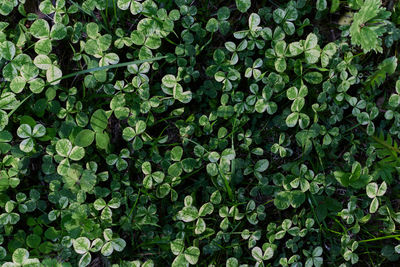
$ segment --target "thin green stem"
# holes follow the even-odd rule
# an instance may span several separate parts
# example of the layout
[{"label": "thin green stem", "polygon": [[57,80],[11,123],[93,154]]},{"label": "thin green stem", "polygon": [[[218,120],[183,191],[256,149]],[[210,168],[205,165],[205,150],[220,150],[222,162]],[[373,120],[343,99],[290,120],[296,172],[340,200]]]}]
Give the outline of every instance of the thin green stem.
[{"label": "thin green stem", "polygon": [[378,237],[370,239],[367,239],[359,241],[357,242],[360,243],[371,242],[387,239],[396,238],[396,239],[400,238],[400,235],[387,235],[389,236]]}]

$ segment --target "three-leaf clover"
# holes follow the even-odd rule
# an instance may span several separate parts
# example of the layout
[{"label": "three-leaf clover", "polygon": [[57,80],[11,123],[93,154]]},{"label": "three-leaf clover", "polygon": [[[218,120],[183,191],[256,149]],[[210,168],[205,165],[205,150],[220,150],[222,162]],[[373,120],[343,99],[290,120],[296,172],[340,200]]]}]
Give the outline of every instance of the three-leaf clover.
[{"label": "three-leaf clover", "polygon": [[33,129],[32,129],[30,125],[26,124],[22,124],[17,130],[17,135],[21,138],[23,138],[23,140],[20,144],[20,149],[25,152],[29,153],[30,152],[34,149],[34,139],[37,138],[43,137],[46,133],[46,129],[43,125],[39,124],[35,125]]},{"label": "three-leaf clover", "polygon": [[78,161],[82,159],[85,155],[85,149],[81,147],[77,146],[73,146],[71,142],[67,139],[64,138],[57,141],[55,148],[57,153],[62,159],[57,168],[57,172],[61,175],[67,175],[68,169],[70,168],[70,164],[69,160]]},{"label": "three-leaf clover", "polygon": [[130,157],[130,153],[128,149],[125,148],[121,150],[119,155],[114,154],[110,154],[106,157],[106,161],[108,165],[115,165],[118,171],[121,171],[127,169],[128,165],[128,162],[124,159],[128,159]]}]

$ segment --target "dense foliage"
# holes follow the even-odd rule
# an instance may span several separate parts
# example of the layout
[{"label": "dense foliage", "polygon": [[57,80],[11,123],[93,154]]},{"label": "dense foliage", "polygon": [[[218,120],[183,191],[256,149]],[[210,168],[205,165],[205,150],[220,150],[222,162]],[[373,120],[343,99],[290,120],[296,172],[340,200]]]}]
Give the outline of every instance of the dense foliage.
[{"label": "dense foliage", "polygon": [[400,34],[400,3],[395,1],[365,0],[220,1],[174,0],[0,0],[0,265],[5,266],[190,266],[351,266],[390,266],[400,259],[400,188],[399,184],[400,158],[400,83],[397,60]]}]

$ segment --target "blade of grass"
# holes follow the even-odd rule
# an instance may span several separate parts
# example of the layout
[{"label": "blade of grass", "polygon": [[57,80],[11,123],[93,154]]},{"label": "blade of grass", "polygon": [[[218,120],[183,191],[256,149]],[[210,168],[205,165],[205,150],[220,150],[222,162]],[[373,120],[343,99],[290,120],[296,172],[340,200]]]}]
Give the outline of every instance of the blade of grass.
[{"label": "blade of grass", "polygon": [[88,73],[103,70],[116,68],[123,67],[135,64],[141,64],[147,62],[157,61],[165,58],[168,56],[158,56],[160,57],[156,57],[142,60],[138,60],[111,65],[99,67],[92,68],[72,73],[63,76],[59,78],[52,81],[46,83],[45,86],[46,86],[55,82],[61,80]]}]

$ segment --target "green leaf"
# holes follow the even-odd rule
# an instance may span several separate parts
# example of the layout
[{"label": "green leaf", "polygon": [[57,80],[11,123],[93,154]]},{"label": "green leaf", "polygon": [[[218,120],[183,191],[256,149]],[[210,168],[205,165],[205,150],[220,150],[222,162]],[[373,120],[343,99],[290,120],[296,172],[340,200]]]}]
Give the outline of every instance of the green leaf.
[{"label": "green leaf", "polygon": [[368,184],[366,188],[366,192],[369,198],[375,198],[377,194],[378,190],[378,185],[375,183],[372,183]]},{"label": "green leaf", "polygon": [[309,83],[314,84],[320,84],[322,82],[323,78],[322,74],[318,72],[309,72],[304,75],[304,79]]},{"label": "green leaf", "polygon": [[291,190],[291,195],[290,197],[291,201],[290,201],[293,208],[297,208],[301,206],[304,203],[305,199],[305,193],[300,190],[293,190],[292,192]]},{"label": "green leaf", "polygon": [[285,56],[287,44],[286,43],[284,40],[281,40],[277,42],[276,43],[274,47],[274,50],[277,56],[279,57],[283,57]]},{"label": "green leaf", "polygon": [[34,147],[34,142],[32,138],[26,138],[28,139],[24,139],[20,144],[19,148],[23,151],[27,153],[32,151]]},{"label": "green leaf", "polygon": [[199,248],[192,246],[186,249],[184,253],[185,258],[189,263],[193,265],[197,264],[200,255],[200,251]]},{"label": "green leaf", "polygon": [[95,134],[92,130],[87,129],[83,129],[85,130],[80,131],[75,138],[74,142],[76,146],[85,147],[90,146],[94,140]]},{"label": "green leaf", "polygon": [[0,131],[2,131],[8,124],[8,114],[4,111],[0,109]]},{"label": "green leaf", "polygon": [[99,28],[97,24],[98,23],[91,22],[87,24],[86,25],[86,32],[89,38],[96,39],[97,39],[97,38],[99,34]]},{"label": "green leaf", "polygon": [[386,193],[387,189],[387,183],[384,181],[379,187],[378,191],[377,192],[377,196],[382,196]]},{"label": "green leaf", "polygon": [[126,246],[126,241],[121,238],[117,238],[112,240],[112,244],[114,249],[115,250],[119,252],[123,251]]},{"label": "green leaf", "polygon": [[206,25],[206,30],[213,33],[214,32],[218,31],[218,21],[214,18],[210,18],[212,19],[209,19]]},{"label": "green leaf", "polygon": [[182,157],[183,153],[183,151],[182,147],[178,146],[174,147],[171,151],[171,159],[174,161],[180,161]]},{"label": "green leaf", "polygon": [[290,114],[286,119],[286,124],[288,127],[292,127],[296,126],[297,123],[299,119],[299,114],[298,112],[294,112]]},{"label": "green leaf", "polygon": [[26,84],[26,80],[22,77],[18,76],[12,80],[10,84],[10,88],[13,92],[17,94],[18,93],[22,92]]},{"label": "green leaf", "polygon": [[287,66],[286,61],[284,58],[277,58],[275,61],[275,66],[276,72],[277,70],[280,74],[281,73],[285,71]]},{"label": "green leaf", "polygon": [[41,39],[35,43],[34,49],[37,54],[42,54],[46,55],[50,54],[52,50],[52,46],[51,41],[50,39]]},{"label": "green leaf", "polygon": [[324,67],[328,66],[330,59],[336,54],[337,50],[337,46],[336,44],[331,42],[332,43],[328,43],[323,49],[321,53],[321,66]]},{"label": "green leaf", "polygon": [[18,248],[13,252],[12,257],[12,259],[15,264],[23,265],[25,261],[27,261],[29,257],[29,253],[26,249],[22,248]]},{"label": "green leaf", "polygon": [[64,39],[67,35],[67,30],[64,24],[60,23],[56,23],[52,26],[50,34],[50,38],[54,40],[60,40]]},{"label": "green leaf", "polygon": [[263,159],[258,161],[257,162],[254,167],[255,170],[259,172],[263,172],[267,169],[269,165],[269,161],[267,159]]},{"label": "green leaf", "polygon": [[373,198],[372,203],[371,201],[369,212],[373,214],[374,213],[378,210],[379,204],[379,202],[377,198],[375,198],[377,197]]},{"label": "green leaf", "polygon": [[340,5],[340,0],[332,0],[331,9],[330,8],[330,13],[335,13],[338,9]]},{"label": "green leaf", "polygon": [[135,128],[136,135],[142,134],[146,129],[146,123],[142,120],[140,120],[136,123]]},{"label": "green leaf", "polygon": [[79,161],[80,160],[85,156],[85,152],[84,148],[78,146],[74,146],[76,147],[73,147],[71,151],[70,150],[69,158],[75,161]]},{"label": "green leaf", "polygon": [[32,248],[38,248],[41,242],[41,237],[39,235],[35,234],[31,234],[27,236],[26,241],[27,245]]},{"label": "green leaf", "polygon": [[185,254],[180,254],[173,260],[175,261],[173,261],[171,266],[174,267],[187,267],[189,264],[184,255]]},{"label": "green leaf", "polygon": [[92,190],[96,184],[96,175],[89,171],[85,170],[82,175],[81,179],[80,180],[81,189],[85,192],[88,192]]},{"label": "green leaf", "polygon": [[251,6],[251,0],[234,0],[236,1],[236,5],[238,10],[243,13],[247,12],[247,11]]},{"label": "green leaf", "polygon": [[284,191],[280,191],[276,196],[274,200],[274,204],[278,209],[283,210],[289,208],[291,201],[291,197],[290,192]]},{"label": "green leaf", "polygon": [[369,21],[374,19],[385,10],[381,5],[382,4],[380,0],[366,0],[362,5],[359,11],[353,15],[353,22],[350,27],[351,42],[353,45],[357,45],[361,46],[365,54],[371,50],[374,50],[378,52],[382,52],[382,48],[381,46],[382,42],[379,37],[386,31],[381,29],[386,25],[378,19],[373,23],[368,23]]},{"label": "green leaf", "polygon": [[21,138],[27,138],[32,136],[32,131],[31,127],[27,124],[22,124],[22,126],[21,124],[17,130],[17,135]]},{"label": "green leaf", "polygon": [[101,250],[101,252],[105,257],[110,256],[113,252],[113,247],[111,241],[107,242],[106,242],[103,246]]},{"label": "green leaf", "polygon": [[174,255],[178,255],[182,253],[184,249],[184,243],[183,239],[175,239],[170,243],[170,247],[172,252]]},{"label": "green leaf", "polygon": [[51,61],[49,57],[45,55],[37,55],[33,61],[34,65],[40,69],[44,70],[48,70],[52,65]]},{"label": "green leaf", "polygon": [[187,222],[191,222],[197,219],[199,215],[198,212],[197,208],[193,206],[186,206],[188,207],[184,207],[179,213],[179,216],[182,221]]},{"label": "green leaf", "polygon": [[60,83],[60,79],[62,76],[62,72],[57,66],[53,65],[52,65],[47,69],[46,74],[46,76],[47,82],[51,84],[51,85],[55,85]]},{"label": "green leaf", "polygon": [[326,9],[327,9],[327,1],[325,0],[317,0],[316,4],[316,8],[318,11],[322,11]]},{"label": "green leaf", "polygon": [[73,247],[76,253],[80,254],[84,254],[89,251],[90,245],[90,241],[88,238],[84,237],[80,237],[78,238],[73,240]]},{"label": "green leaf", "polygon": [[32,136],[36,138],[38,138],[43,137],[46,133],[46,129],[43,125],[39,124],[38,124],[36,125],[35,125],[32,131]]},{"label": "green leaf", "polygon": [[258,247],[254,247],[251,252],[252,255],[254,259],[258,262],[262,262],[263,260],[263,256],[262,249]]},{"label": "green leaf", "polygon": [[59,155],[64,157],[68,157],[72,149],[72,145],[70,141],[67,139],[60,139],[56,144],[56,150]]},{"label": "green leaf", "polygon": [[78,266],[81,267],[85,267],[89,265],[91,261],[91,254],[88,252],[83,255],[82,256],[79,261]]},{"label": "green leaf", "polygon": [[90,121],[91,126],[94,131],[98,133],[98,132],[102,132],[107,128],[108,122],[108,117],[105,111],[101,109],[97,109],[93,114]]},{"label": "green leaf", "polygon": [[255,31],[257,30],[258,24],[259,26],[261,19],[260,21],[260,16],[258,14],[254,13],[252,13],[249,17],[249,26],[250,30]]},{"label": "green leaf", "polygon": [[206,202],[208,203],[203,204],[200,209],[199,212],[199,216],[203,217],[208,215],[212,214],[213,210],[214,212],[214,207],[210,202]]},{"label": "green leaf", "polygon": [[0,44],[0,59],[3,58],[9,61],[10,61],[14,58],[16,51],[15,44],[9,41],[5,41],[1,43]]},{"label": "green leaf", "polygon": [[35,22],[31,25],[30,30],[31,34],[35,37],[40,39],[49,37],[50,29],[49,25],[47,21],[43,19],[37,19],[39,20],[35,20]]},{"label": "green leaf", "polygon": [[390,106],[395,108],[396,107],[400,105],[400,95],[396,94],[392,94],[394,95],[391,95],[388,101],[388,102]]},{"label": "green leaf", "polygon": [[228,258],[226,262],[226,267],[239,267],[239,263],[237,259],[233,257],[229,258]]},{"label": "green leaf", "polygon": [[162,82],[166,87],[171,88],[175,87],[175,86],[177,83],[175,76],[171,75],[172,74],[168,74],[166,75],[162,78]]}]

